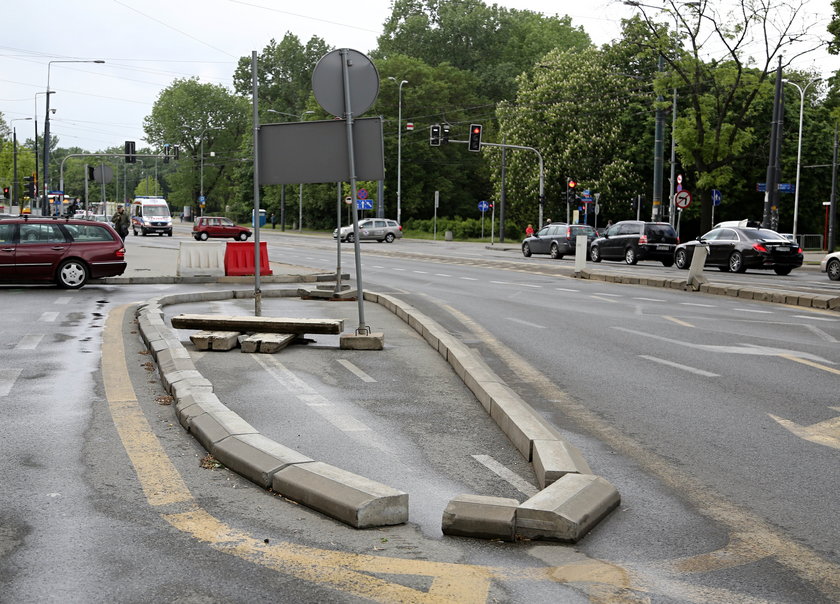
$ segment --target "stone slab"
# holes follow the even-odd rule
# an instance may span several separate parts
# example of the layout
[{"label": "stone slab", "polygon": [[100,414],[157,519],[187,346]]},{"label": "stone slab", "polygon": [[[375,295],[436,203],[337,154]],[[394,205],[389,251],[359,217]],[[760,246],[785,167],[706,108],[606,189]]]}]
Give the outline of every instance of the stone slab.
[{"label": "stone slab", "polygon": [[207,350],[226,351],[230,350],[238,345],[238,338],[241,332],[235,331],[200,331],[191,335],[190,339],[197,350],[205,351]]},{"label": "stone slab", "polygon": [[364,335],[354,334],[342,334],[339,339],[339,347],[343,350],[384,350],[384,333],[379,333],[372,333]]},{"label": "stone slab", "polygon": [[309,463],[290,465],[275,473],[272,480],[272,488],[282,495],[356,528],[364,528],[402,524],[408,521],[408,494],[372,480],[318,461]]},{"label": "stone slab", "polygon": [[489,539],[500,539],[506,541],[513,541],[515,536],[515,515],[519,503],[517,499],[477,495],[463,494],[451,499],[444,511],[442,521],[442,532],[447,535]]},{"label": "stone slab", "polygon": [[545,488],[568,473],[592,474],[591,469],[585,460],[581,452],[573,445],[563,440],[534,440],[532,444],[533,457],[532,464],[541,489]]},{"label": "stone slab", "polygon": [[520,505],[516,511],[516,534],[525,538],[555,540],[570,542],[577,542],[620,503],[620,496],[616,488],[603,478],[589,474],[567,474]]}]

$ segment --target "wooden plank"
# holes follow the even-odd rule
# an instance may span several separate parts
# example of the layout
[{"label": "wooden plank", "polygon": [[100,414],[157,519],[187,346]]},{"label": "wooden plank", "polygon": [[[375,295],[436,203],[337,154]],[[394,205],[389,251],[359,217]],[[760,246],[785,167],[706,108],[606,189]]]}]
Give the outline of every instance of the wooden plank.
[{"label": "wooden plank", "polygon": [[239,316],[228,316],[193,314],[182,314],[171,318],[171,325],[177,329],[193,329],[213,331],[232,331],[266,333],[323,334],[340,334],[343,330],[343,319],[321,319]]}]

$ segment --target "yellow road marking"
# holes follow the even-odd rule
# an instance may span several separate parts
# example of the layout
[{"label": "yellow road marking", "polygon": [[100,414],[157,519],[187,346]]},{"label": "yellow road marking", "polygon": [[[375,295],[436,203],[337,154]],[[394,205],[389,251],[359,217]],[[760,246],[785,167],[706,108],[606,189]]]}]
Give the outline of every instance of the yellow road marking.
[{"label": "yellow road marking", "polygon": [[663,318],[667,320],[671,321],[679,325],[686,327],[691,327],[691,328],[695,327],[694,325],[684,321],[671,316],[663,315]]},{"label": "yellow road marking", "polygon": [[838,375],[840,375],[840,369],[835,368],[831,367],[806,359],[802,358],[792,355],[784,354],[779,355],[782,358],[803,364],[818,369],[831,373]]},{"label": "yellow road marking", "polygon": [[[622,592],[618,600],[613,585],[619,590],[628,589],[630,583],[625,569],[593,559],[582,566],[578,563],[565,566],[515,569],[393,558],[320,549],[284,542],[268,544],[224,523],[199,506],[153,432],[140,407],[129,379],[121,331],[126,311],[130,305],[115,308],[107,317],[102,348],[102,370],[108,404],[119,435],[134,467],[148,502],[155,507],[178,503],[187,505],[187,511],[176,513],[161,510],[161,518],[172,526],[217,550],[307,581],[378,602],[433,604],[447,602],[478,604],[487,601],[492,581],[545,581],[557,584],[572,583],[578,588],[589,592],[593,602],[635,602],[646,599]],[[431,587],[426,591],[417,590],[370,574],[432,577]]]}]

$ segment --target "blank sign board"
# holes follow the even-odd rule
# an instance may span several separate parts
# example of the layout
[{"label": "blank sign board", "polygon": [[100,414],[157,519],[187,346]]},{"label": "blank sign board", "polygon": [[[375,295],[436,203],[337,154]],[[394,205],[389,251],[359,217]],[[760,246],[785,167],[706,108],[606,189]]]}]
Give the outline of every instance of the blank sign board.
[{"label": "blank sign board", "polygon": [[[350,181],[346,123],[343,119],[318,121],[265,124],[260,126],[258,143],[259,161],[259,181],[261,185],[340,182]],[[354,119],[353,132],[356,180],[384,180],[384,161],[382,121],[379,117]]]}]

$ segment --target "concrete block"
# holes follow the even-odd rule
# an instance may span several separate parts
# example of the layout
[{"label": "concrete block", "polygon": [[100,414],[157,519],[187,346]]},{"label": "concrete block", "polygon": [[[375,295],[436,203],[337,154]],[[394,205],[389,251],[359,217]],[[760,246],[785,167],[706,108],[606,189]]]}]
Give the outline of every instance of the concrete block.
[{"label": "concrete block", "polygon": [[242,352],[255,353],[275,353],[283,349],[293,342],[297,336],[296,334],[259,333],[238,339]]},{"label": "concrete block", "polygon": [[294,450],[288,448],[260,434],[245,434],[227,437],[215,444],[211,451],[212,455],[224,465],[264,488],[270,488],[273,474],[291,464],[312,462],[312,459]]},{"label": "concrete block", "polygon": [[230,350],[238,345],[238,338],[241,332],[233,331],[200,331],[191,335],[190,339],[197,350],[207,350],[226,351]]},{"label": "concrete block", "polygon": [[500,539],[506,541],[514,541],[515,515],[519,503],[516,499],[464,494],[456,497],[449,502],[443,514],[442,523],[442,532],[447,535],[461,536],[488,539]]},{"label": "concrete block", "polygon": [[364,335],[356,334],[342,334],[339,339],[340,349],[345,350],[384,350],[384,333],[379,332]]},{"label": "concrete block", "polygon": [[271,487],[282,495],[356,528],[365,528],[401,524],[408,521],[408,494],[366,478],[321,462],[313,462],[295,465],[290,465],[274,474]]},{"label": "concrete block", "polygon": [[541,489],[545,488],[568,473],[592,474],[591,470],[580,451],[574,445],[562,440],[534,440],[532,444],[533,456],[532,464]]},{"label": "concrete block", "polygon": [[589,474],[567,474],[520,505],[516,511],[516,534],[526,538],[556,540],[571,542],[577,542],[621,502],[619,493],[609,482],[600,477]]},{"label": "concrete block", "polygon": [[189,424],[189,430],[208,452],[212,451],[214,445],[224,439],[230,436],[246,434],[255,434],[259,432],[233,411],[227,410],[223,411],[211,411],[192,418]]},{"label": "concrete block", "polygon": [[486,383],[485,387],[492,397],[491,417],[508,437],[514,445],[528,461],[532,461],[532,440],[561,440],[561,435],[544,420],[514,392],[504,384]]},{"label": "concrete block", "polygon": [[227,411],[228,409],[218,398],[216,394],[211,391],[196,390],[198,391],[191,391],[178,399],[176,396],[175,409],[176,416],[181,424],[185,429],[189,430],[190,422],[193,418],[205,413],[216,411]]}]

